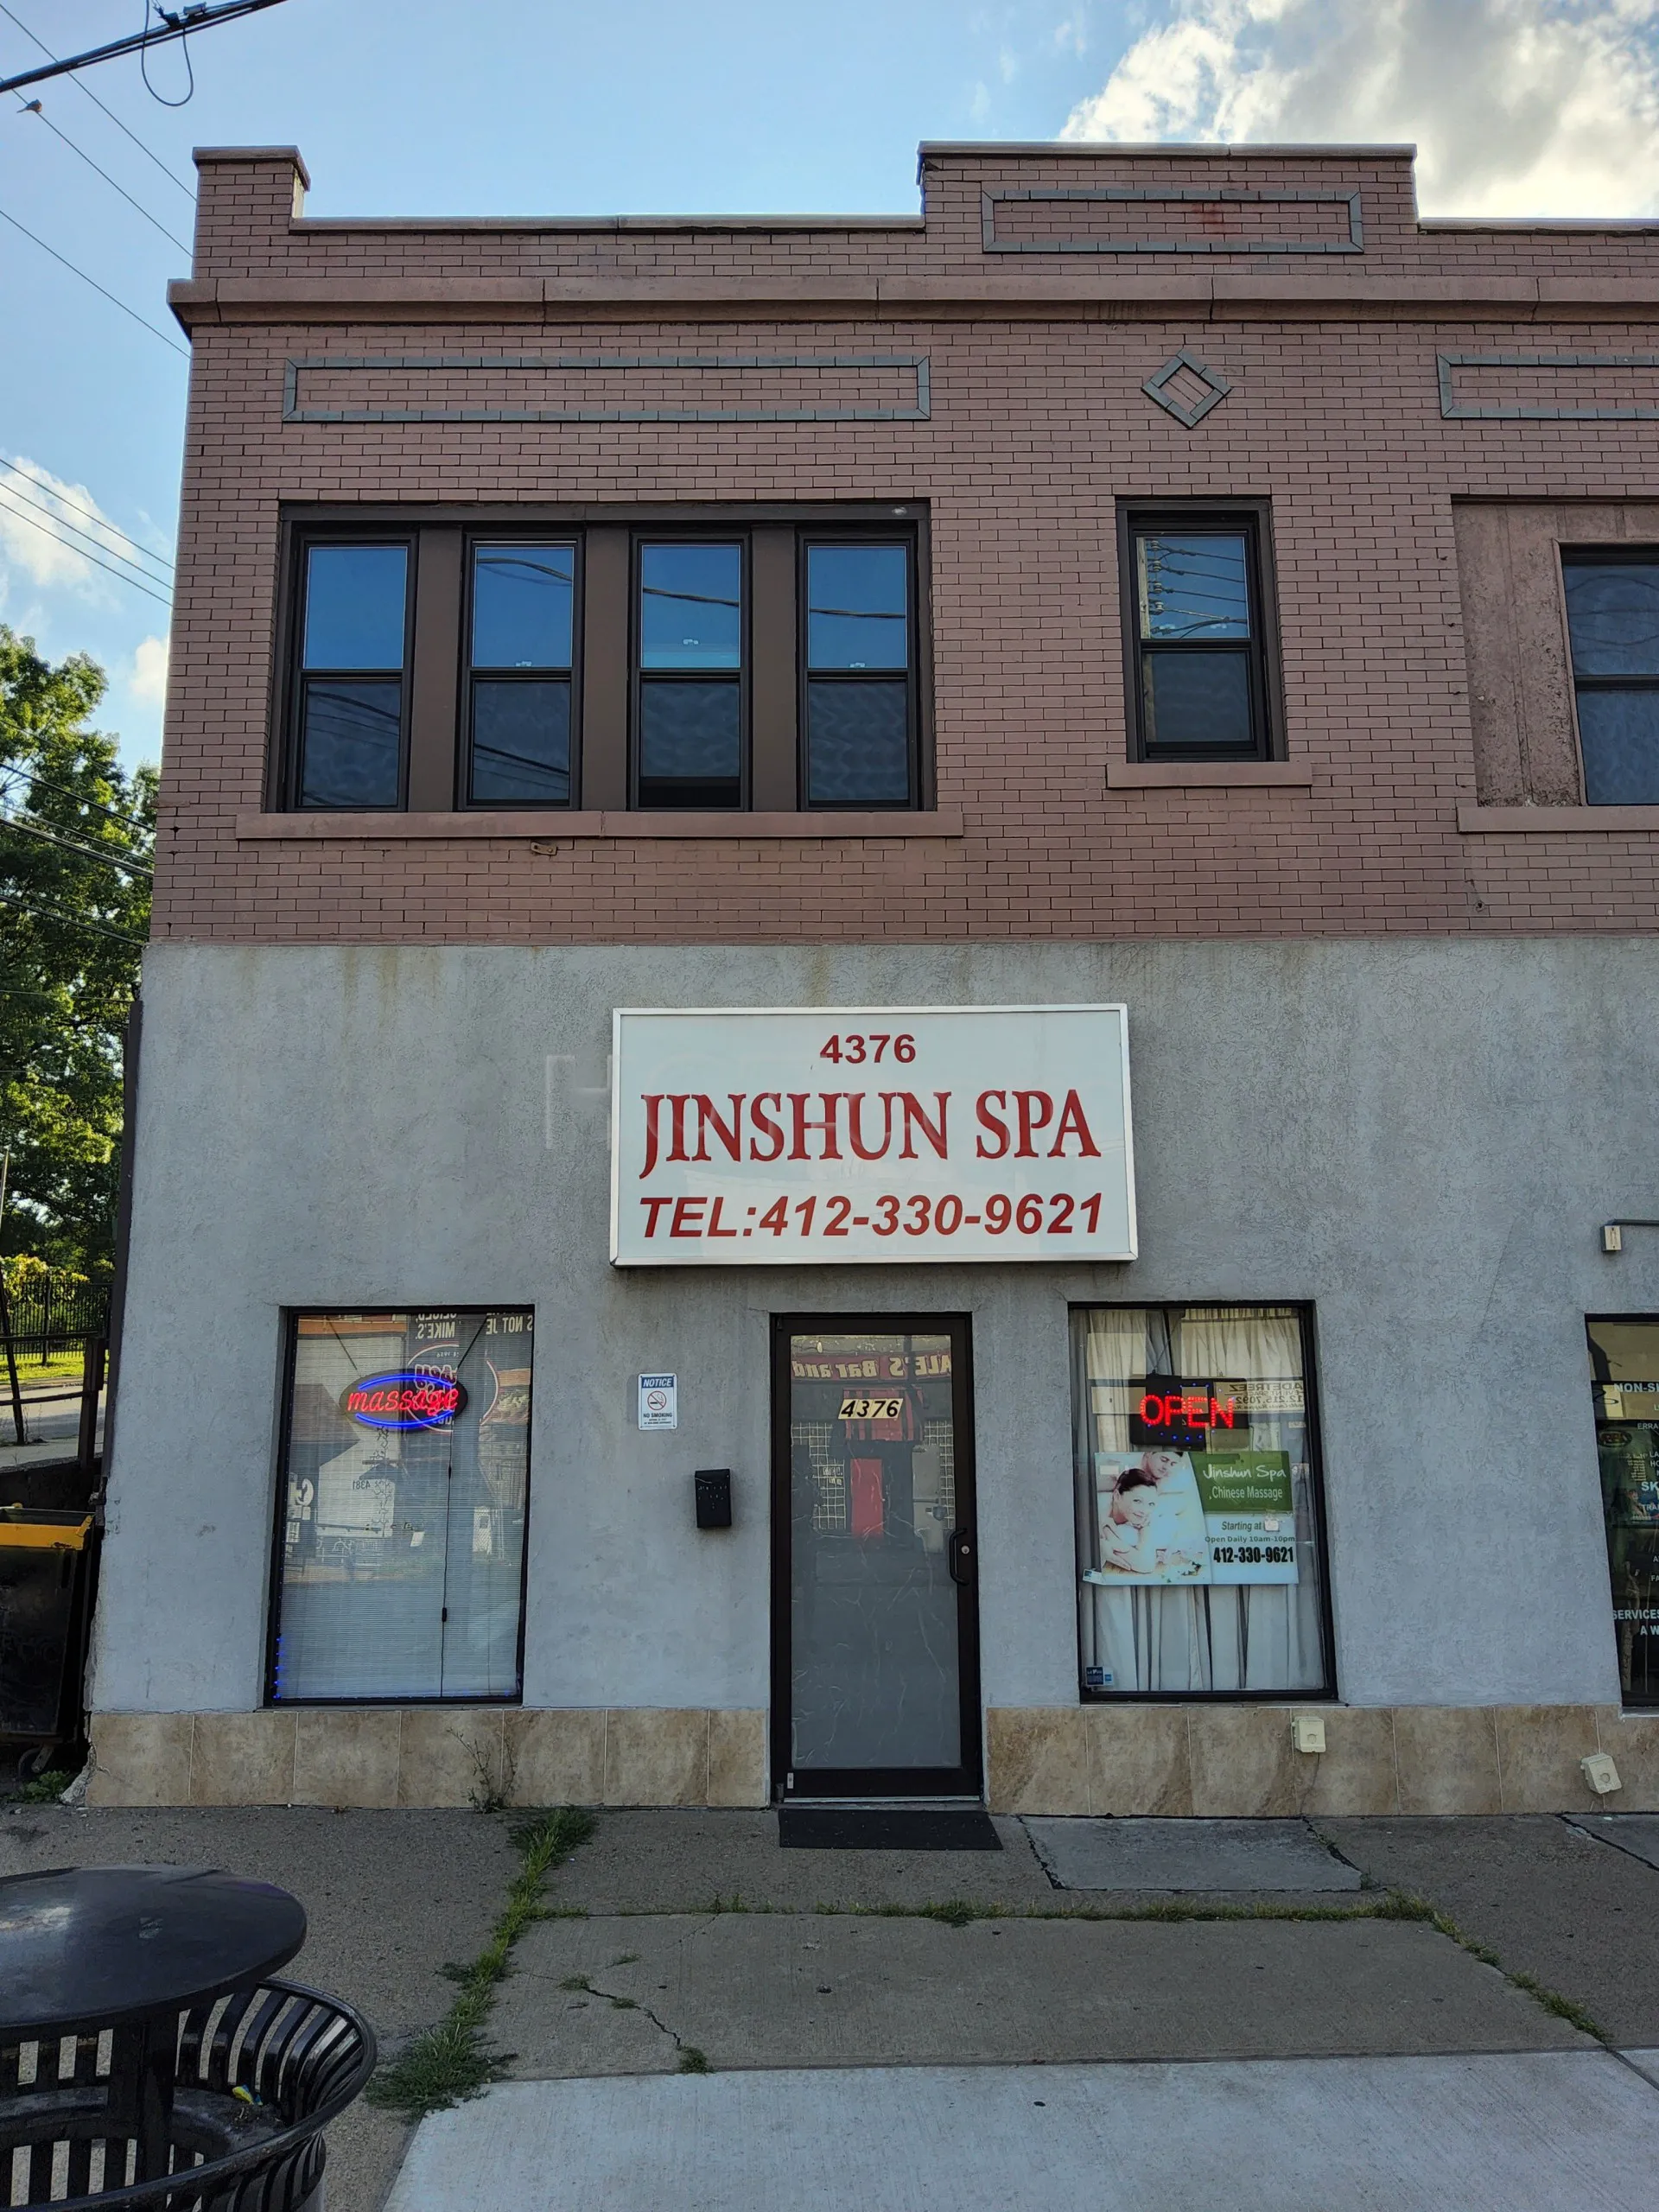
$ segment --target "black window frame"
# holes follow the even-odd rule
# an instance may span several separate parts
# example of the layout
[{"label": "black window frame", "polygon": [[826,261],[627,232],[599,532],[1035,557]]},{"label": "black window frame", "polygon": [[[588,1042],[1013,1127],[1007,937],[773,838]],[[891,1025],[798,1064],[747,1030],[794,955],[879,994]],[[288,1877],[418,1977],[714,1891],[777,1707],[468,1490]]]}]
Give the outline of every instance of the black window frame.
[{"label": "black window frame", "polygon": [[[915,526],[865,530],[804,526],[796,533],[798,804],[801,812],[880,811],[903,814],[924,810],[928,804],[923,788],[921,734],[919,538]],[[906,758],[908,789],[905,800],[813,801],[810,785],[809,686],[811,681],[861,683],[893,680],[893,671],[812,671],[810,657],[809,556],[815,546],[899,546],[906,553]]]},{"label": "black window frame", "polygon": [[[264,806],[273,813],[412,813],[454,818],[458,835],[467,815],[560,816],[642,811],[638,797],[638,550],[643,543],[739,543],[744,547],[744,659],[741,671],[741,801],[705,810],[738,828],[743,815],[802,817],[813,813],[931,813],[938,806],[933,728],[930,504],[850,500],[729,503],[477,502],[462,508],[422,502],[283,504],[277,549]],[[909,557],[909,801],[808,803],[805,544],[835,542],[904,544]],[[300,727],[306,676],[301,666],[306,555],[315,544],[402,545],[408,559],[397,806],[349,809],[299,806]],[[569,801],[470,799],[473,708],[471,576],[476,546],[516,540],[574,544],[576,553],[572,670],[571,789]]]},{"label": "black window frame", "polygon": [[1581,692],[1620,693],[1659,691],[1659,671],[1651,676],[1580,676],[1578,672],[1566,573],[1569,566],[1651,566],[1659,580],[1659,543],[1603,542],[1585,546],[1562,542],[1558,548],[1563,624],[1567,646],[1568,678],[1572,687],[1574,741],[1577,750],[1581,797],[1586,806],[1630,804],[1626,801],[1591,799],[1578,700]]},{"label": "black window frame", "polygon": [[[535,1408],[534,1336],[537,1309],[534,1302],[416,1306],[393,1301],[364,1301],[357,1305],[298,1306],[281,1309],[278,1324],[282,1332],[276,1465],[272,1491],[272,1520],[265,1592],[265,1626],[262,1709],[280,1711],[316,1708],[400,1710],[405,1707],[523,1707],[527,1625],[533,1465],[530,1445]],[[301,1323],[304,1319],[404,1311],[442,1313],[457,1315],[524,1313],[531,1318],[532,1370],[528,1407],[524,1478],[524,1533],[520,1556],[514,1689],[505,1693],[386,1696],[358,1693],[333,1696],[276,1696],[276,1685],[282,1620],[285,1530],[288,1518],[287,1486],[292,1443]]]},{"label": "black window frame", "polygon": [[[580,805],[582,675],[584,615],[585,539],[581,525],[500,528],[469,524],[463,531],[461,544],[461,662],[454,806],[456,812],[573,811]],[[475,734],[475,687],[480,675],[488,682],[537,682],[564,672],[542,670],[479,670],[473,660],[473,641],[475,603],[475,557],[480,546],[515,543],[528,545],[569,545],[573,554],[571,658],[567,676],[569,690],[569,791],[566,800],[476,800],[471,795]]]},{"label": "black window frame", "polygon": [[[631,529],[629,551],[627,810],[632,812],[668,811],[731,813],[753,811],[753,531],[745,525],[710,526],[696,528],[654,528],[637,524]],[[715,670],[644,670],[642,658],[643,554],[649,546],[734,544],[740,549],[740,664],[737,672],[740,795],[736,806],[662,808],[659,804],[647,806],[640,798],[644,689],[647,683],[666,684],[731,681],[729,672]]]},{"label": "black window frame", "polygon": [[1293,1310],[1298,1319],[1303,1364],[1304,1408],[1314,1508],[1315,1544],[1320,1581],[1319,1608],[1324,1674],[1320,1687],[1300,1688],[1178,1690],[1160,1687],[1144,1690],[1090,1686],[1085,1681],[1080,1619],[1077,1636],[1078,1695],[1083,1705],[1189,1704],[1198,1705],[1326,1704],[1340,1702],[1330,1553],[1328,1496],[1324,1454],[1317,1309],[1311,1300],[1229,1297],[1072,1299],[1067,1305],[1068,1359],[1071,1356],[1071,1333],[1078,1315],[1092,1311],[1142,1312],[1154,1307],[1179,1310],[1205,1307],[1247,1312],[1271,1306]]},{"label": "black window frame", "polygon": [[[286,684],[279,776],[281,810],[310,814],[405,810],[408,800],[419,548],[417,531],[410,527],[302,528],[294,532],[284,601],[287,631],[283,650]],[[367,681],[388,677],[387,669],[308,671],[304,663],[304,646],[311,550],[317,547],[404,548],[406,557],[403,664],[397,672],[400,687],[397,808],[307,805],[302,797],[304,732],[307,696],[313,675],[340,681]]]},{"label": "black window frame", "polygon": [[[1268,761],[1285,758],[1283,702],[1270,502],[1261,499],[1120,501],[1116,517],[1123,667],[1130,760],[1148,763]],[[1141,639],[1139,611],[1138,550],[1141,539],[1164,531],[1241,535],[1245,538],[1247,586],[1251,635],[1247,643],[1251,741],[1248,748],[1154,743],[1148,739],[1143,658],[1148,644],[1163,652],[1238,652],[1240,640],[1192,641],[1176,646]]]}]

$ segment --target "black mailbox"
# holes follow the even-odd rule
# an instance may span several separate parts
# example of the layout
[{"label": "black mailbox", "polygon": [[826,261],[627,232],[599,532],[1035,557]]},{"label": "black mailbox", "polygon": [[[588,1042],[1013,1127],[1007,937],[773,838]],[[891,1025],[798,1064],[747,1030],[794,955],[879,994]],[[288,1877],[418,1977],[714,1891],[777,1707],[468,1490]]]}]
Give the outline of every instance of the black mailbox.
[{"label": "black mailbox", "polygon": [[732,1525],[731,1471],[728,1468],[697,1470],[695,1474],[696,1525],[700,1529],[729,1529]]}]

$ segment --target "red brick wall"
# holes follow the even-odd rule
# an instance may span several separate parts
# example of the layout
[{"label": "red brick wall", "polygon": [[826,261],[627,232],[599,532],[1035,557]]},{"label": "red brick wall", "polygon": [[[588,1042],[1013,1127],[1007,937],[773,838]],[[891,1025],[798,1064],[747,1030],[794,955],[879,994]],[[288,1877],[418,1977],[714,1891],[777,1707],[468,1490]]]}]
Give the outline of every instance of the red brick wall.
[{"label": "red brick wall", "polygon": [[[1452,518],[1459,495],[1565,501],[1659,496],[1659,448],[1644,423],[1442,421],[1436,350],[1659,353],[1659,232],[1650,227],[1417,228],[1403,156],[1075,156],[1052,149],[929,155],[925,226],[345,226],[292,220],[293,165],[273,154],[204,164],[195,283],[180,295],[194,339],[156,934],[230,940],[599,941],[1648,930],[1659,920],[1653,834],[1459,835],[1456,808],[1476,796]],[[930,503],[938,800],[963,816],[960,839],[578,840],[538,854],[524,840],[238,842],[235,820],[261,806],[282,502],[850,499]],[[1106,766],[1126,757],[1114,518],[1120,498],[1271,497],[1290,758],[1313,772],[1306,788],[1109,789]],[[842,423],[283,425],[283,367],[296,354],[920,352],[931,362],[931,419]],[[980,191],[1094,184],[1362,191],[1367,247],[1353,255],[986,255]],[[1141,382],[1182,346],[1230,379],[1231,396],[1189,432],[1144,397]]]}]

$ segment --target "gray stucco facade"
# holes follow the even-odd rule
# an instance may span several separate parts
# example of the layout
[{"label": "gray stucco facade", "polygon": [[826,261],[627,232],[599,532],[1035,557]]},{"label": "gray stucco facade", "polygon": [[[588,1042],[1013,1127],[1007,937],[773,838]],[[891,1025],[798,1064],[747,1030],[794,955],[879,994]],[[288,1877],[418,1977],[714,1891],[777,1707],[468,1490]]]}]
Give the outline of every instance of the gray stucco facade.
[{"label": "gray stucco facade", "polygon": [[[769,1669],[769,1317],[775,1313],[954,1313],[972,1317],[984,1705],[1061,1710],[1078,1705],[1067,1305],[1084,1301],[1307,1300],[1314,1316],[1338,1700],[1353,1707],[1617,1707],[1618,1694],[1583,1317],[1659,1310],[1659,1236],[1602,1255],[1603,1219],[1659,1212],[1659,1097],[1651,1077],[1659,974],[1640,940],[1362,941],[706,949],[151,947],[145,963],[145,1018],[127,1326],[94,1664],[94,1710],[111,1715],[251,1713],[262,1706],[284,1310],[315,1306],[525,1304],[537,1321],[524,1697],[525,1707],[763,1709]],[[1109,1000],[1128,1006],[1141,1257],[1128,1265],[616,1270],[609,1265],[607,1054],[615,1006],[1003,1005]],[[690,1523],[690,1470],[709,1464],[735,1471],[735,1527],[701,1536]],[[639,1432],[634,1378],[661,1369],[679,1376],[678,1431]]]}]

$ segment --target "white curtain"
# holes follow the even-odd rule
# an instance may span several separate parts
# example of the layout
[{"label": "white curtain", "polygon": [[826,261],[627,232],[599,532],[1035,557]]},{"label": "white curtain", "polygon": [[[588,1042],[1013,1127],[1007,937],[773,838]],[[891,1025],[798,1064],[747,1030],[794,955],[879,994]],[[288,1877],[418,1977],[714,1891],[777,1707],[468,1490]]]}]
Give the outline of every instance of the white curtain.
[{"label": "white curtain", "polygon": [[1098,1566],[1095,1453],[1130,1452],[1129,1413],[1148,1374],[1211,1384],[1221,1397],[1234,1394],[1249,1417],[1228,1439],[1243,1449],[1284,1452],[1289,1461],[1294,1507],[1298,1582],[1287,1586],[1108,1588],[1080,1581],[1080,1630],[1084,1681],[1109,1692],[1275,1692],[1323,1688],[1325,1679],[1318,1529],[1308,1429],[1300,1317],[1292,1307],[1087,1308],[1073,1315],[1078,1570]]}]

